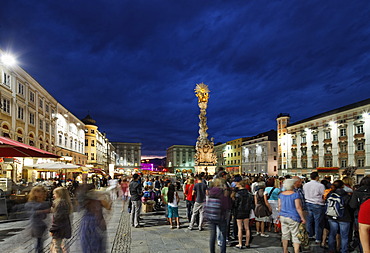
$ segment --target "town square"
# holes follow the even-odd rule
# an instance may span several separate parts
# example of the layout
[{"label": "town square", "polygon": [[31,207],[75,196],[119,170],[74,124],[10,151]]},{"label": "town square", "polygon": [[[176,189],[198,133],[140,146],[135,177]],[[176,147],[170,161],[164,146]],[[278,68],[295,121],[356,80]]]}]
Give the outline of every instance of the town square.
[{"label": "town square", "polygon": [[126,0],[65,0],[61,1],[3,0],[0,11],[0,253],[62,252],[79,253],[231,252],[292,253],[306,252],[329,253],[370,253],[370,28],[369,1],[264,1]]}]

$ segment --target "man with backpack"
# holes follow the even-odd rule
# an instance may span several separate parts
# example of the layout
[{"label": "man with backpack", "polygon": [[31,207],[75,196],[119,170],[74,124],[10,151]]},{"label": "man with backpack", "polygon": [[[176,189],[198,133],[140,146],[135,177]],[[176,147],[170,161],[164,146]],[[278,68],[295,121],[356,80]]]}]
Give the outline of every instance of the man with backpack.
[{"label": "man with backpack", "polygon": [[341,239],[341,253],[348,253],[349,235],[351,220],[350,208],[349,205],[350,197],[344,189],[344,182],[341,180],[336,180],[332,185],[333,190],[328,194],[326,205],[326,215],[328,216],[328,220],[330,228],[328,244],[330,252],[336,252],[336,236],[339,231]]},{"label": "man with backpack", "polygon": [[[311,238],[315,234],[315,240],[316,244],[320,244],[322,239],[323,227],[323,221],[325,208],[324,203],[323,194],[324,196],[325,187],[319,181],[319,176],[318,172],[312,172],[310,175],[311,181],[307,183],[303,186],[303,190],[306,202],[306,206],[308,214],[306,218],[306,228]],[[314,230],[312,230],[313,224],[314,226]]]}]

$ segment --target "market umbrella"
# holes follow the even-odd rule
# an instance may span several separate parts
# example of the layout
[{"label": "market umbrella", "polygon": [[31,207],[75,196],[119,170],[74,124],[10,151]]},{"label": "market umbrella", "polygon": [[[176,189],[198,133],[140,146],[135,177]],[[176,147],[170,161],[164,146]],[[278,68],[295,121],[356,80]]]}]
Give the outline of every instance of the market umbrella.
[{"label": "market umbrella", "polygon": [[67,172],[68,170],[72,170],[80,167],[80,166],[72,164],[64,163],[60,162],[57,162],[53,163],[44,163],[33,165],[33,167],[40,170],[40,169],[49,170],[65,170],[65,178],[66,180]]},{"label": "market umbrella", "polygon": [[5,137],[0,137],[0,157],[41,157],[56,158],[60,158],[60,156],[58,156],[49,152],[34,147]]},{"label": "market umbrella", "polygon": [[33,165],[34,168],[43,169],[53,170],[70,169],[75,169],[80,167],[82,167],[77,165],[65,163],[59,162],[55,162],[57,163],[44,163]]}]

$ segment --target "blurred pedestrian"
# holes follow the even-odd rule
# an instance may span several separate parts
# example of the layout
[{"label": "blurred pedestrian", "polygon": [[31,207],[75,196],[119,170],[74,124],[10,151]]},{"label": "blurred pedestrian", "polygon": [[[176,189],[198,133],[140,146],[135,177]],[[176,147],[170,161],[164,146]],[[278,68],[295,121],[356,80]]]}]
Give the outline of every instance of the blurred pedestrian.
[{"label": "blurred pedestrian", "polygon": [[45,201],[46,199],[47,193],[46,189],[42,186],[34,186],[31,190],[28,196],[28,201],[25,206],[25,210],[26,209],[30,215],[30,231],[32,237],[36,238],[35,251],[37,253],[43,252],[44,234],[47,228],[45,221],[44,221],[50,211],[49,203]]},{"label": "blurred pedestrian", "polygon": [[103,208],[110,210],[112,203],[110,197],[108,193],[104,191],[98,191],[94,190],[92,185],[87,187],[86,186],[86,191],[81,193],[83,195],[79,197],[80,203],[83,213],[84,211],[82,218],[80,226],[80,234],[82,250],[85,253],[102,253],[106,252],[106,232],[107,228],[105,220],[103,214]]},{"label": "blurred pedestrian", "polygon": [[184,190],[184,195],[186,199],[187,215],[188,220],[189,222],[191,221],[192,211],[194,204],[195,200],[195,196],[193,194],[194,182],[194,178],[189,178],[187,181],[187,183]]},{"label": "blurred pedestrian", "polygon": [[66,252],[63,240],[71,238],[72,229],[71,228],[70,215],[72,212],[72,204],[70,198],[69,193],[67,189],[63,187],[59,187],[53,190],[53,194],[54,200],[52,210],[53,214],[53,218],[51,227],[49,231],[52,237],[51,252],[56,253]]}]

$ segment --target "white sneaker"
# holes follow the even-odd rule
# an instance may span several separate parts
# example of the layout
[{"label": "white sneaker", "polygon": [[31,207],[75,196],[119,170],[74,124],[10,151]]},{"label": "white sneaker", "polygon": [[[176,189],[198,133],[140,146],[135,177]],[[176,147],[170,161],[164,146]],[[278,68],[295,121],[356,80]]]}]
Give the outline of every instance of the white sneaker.
[{"label": "white sneaker", "polygon": [[261,237],[265,237],[266,238],[270,236],[266,234],[265,234],[260,234]]},{"label": "white sneaker", "polygon": [[256,236],[257,236],[261,234],[260,232],[255,232],[257,233],[253,235]]}]

